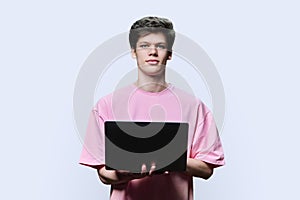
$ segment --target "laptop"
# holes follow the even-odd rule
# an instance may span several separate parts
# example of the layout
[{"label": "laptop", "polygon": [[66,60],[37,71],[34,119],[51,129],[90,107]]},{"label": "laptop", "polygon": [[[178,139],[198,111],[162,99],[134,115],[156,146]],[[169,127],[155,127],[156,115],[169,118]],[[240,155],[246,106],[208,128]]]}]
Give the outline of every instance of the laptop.
[{"label": "laptop", "polygon": [[187,153],[188,123],[174,122],[154,122],[132,121],[107,121],[104,123],[105,127],[105,154],[106,170],[125,170],[134,173],[140,173],[142,164],[146,164],[148,173],[153,162],[155,163],[156,169],[154,173],[162,173],[166,171],[186,171]]}]

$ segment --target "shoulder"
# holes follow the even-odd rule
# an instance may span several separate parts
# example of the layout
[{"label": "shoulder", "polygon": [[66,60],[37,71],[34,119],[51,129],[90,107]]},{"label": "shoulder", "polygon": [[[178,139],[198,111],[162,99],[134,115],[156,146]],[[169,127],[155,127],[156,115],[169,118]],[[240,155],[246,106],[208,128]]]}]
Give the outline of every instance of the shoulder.
[{"label": "shoulder", "polygon": [[180,100],[181,104],[185,106],[185,107],[189,107],[189,108],[199,112],[203,115],[205,115],[211,112],[210,110],[204,102],[198,97],[193,94],[190,93],[175,86],[172,86],[172,92],[178,96],[176,97]]},{"label": "shoulder", "polygon": [[171,92],[176,95],[179,100],[187,104],[197,105],[198,106],[203,103],[200,98],[182,89],[175,86],[172,86],[171,88]]},{"label": "shoulder", "polygon": [[129,95],[134,89],[135,88],[131,85],[127,85],[117,89],[106,95],[105,95],[99,99],[96,103],[94,107],[94,109],[100,110],[104,110],[102,109],[109,106],[113,103],[112,102],[117,100],[119,101]]}]

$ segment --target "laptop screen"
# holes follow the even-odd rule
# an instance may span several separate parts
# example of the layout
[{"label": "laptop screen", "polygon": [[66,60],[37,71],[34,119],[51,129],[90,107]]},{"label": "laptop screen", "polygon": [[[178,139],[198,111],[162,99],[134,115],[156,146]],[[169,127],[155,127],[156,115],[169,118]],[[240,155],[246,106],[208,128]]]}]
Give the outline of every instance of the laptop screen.
[{"label": "laptop screen", "polygon": [[187,149],[188,123],[174,122],[153,122],[131,121],[105,121],[105,161],[106,169],[111,170],[126,170],[135,173],[140,173],[142,164],[146,165],[148,171],[150,168],[152,163],[155,163],[157,173],[168,171],[185,171],[186,167]]}]

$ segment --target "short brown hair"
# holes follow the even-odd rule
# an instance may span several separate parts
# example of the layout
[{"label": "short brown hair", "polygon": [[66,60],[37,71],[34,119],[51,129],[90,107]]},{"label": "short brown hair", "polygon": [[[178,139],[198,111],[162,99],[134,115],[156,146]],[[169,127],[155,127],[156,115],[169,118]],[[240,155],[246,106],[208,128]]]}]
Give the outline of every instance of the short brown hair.
[{"label": "short brown hair", "polygon": [[167,42],[168,50],[171,51],[175,38],[175,31],[174,31],[172,22],[168,19],[159,17],[148,16],[150,17],[145,17],[141,19],[136,21],[131,27],[129,34],[129,42],[132,49],[136,49],[136,44],[139,38],[147,35],[151,33],[162,33],[165,35]]}]

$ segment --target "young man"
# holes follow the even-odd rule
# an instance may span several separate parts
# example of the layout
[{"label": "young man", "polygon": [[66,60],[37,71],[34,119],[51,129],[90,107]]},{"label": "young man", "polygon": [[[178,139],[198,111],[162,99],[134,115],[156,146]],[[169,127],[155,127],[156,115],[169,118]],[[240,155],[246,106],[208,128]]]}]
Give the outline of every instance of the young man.
[{"label": "young man", "polygon": [[[174,42],[175,36],[172,23],[168,19],[156,17],[146,17],[137,21],[132,25],[129,36],[132,57],[136,60],[138,68],[138,76],[136,82],[100,99],[92,111],[89,122],[84,146],[80,160],[80,163],[97,169],[101,181],[105,184],[111,184],[111,199],[121,200],[125,199],[132,200],[164,200],[168,199],[177,200],[189,200],[193,199],[193,177],[199,177],[207,180],[213,173],[214,168],[224,165],[224,156],[221,143],[212,114],[206,106],[197,98],[185,92],[166,82],[165,77],[167,61],[172,58],[172,47]],[[155,163],[150,166],[142,165],[140,174],[123,171],[109,170],[105,169],[104,126],[104,122],[113,120],[140,121],[185,122],[189,123],[188,135],[187,163],[186,172],[172,172],[161,174],[151,174],[156,168]]]}]

